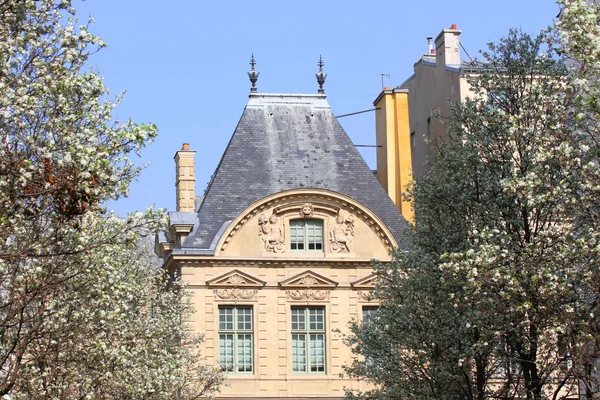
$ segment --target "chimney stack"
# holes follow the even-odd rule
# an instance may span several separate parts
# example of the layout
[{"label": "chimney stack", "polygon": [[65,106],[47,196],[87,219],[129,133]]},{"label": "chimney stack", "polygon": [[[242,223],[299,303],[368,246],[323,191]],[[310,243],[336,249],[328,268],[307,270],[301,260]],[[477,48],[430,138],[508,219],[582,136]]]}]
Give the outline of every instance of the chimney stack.
[{"label": "chimney stack", "polygon": [[176,165],[176,211],[181,212],[194,212],[195,208],[194,204],[195,198],[195,167],[194,163],[195,151],[189,151],[189,143],[184,143],[181,150],[177,152],[174,158]]},{"label": "chimney stack", "polygon": [[435,46],[436,62],[438,66],[452,66],[459,67],[461,62],[460,51],[460,45],[459,36],[461,33],[456,24],[452,24],[450,28],[445,29],[435,38]]}]

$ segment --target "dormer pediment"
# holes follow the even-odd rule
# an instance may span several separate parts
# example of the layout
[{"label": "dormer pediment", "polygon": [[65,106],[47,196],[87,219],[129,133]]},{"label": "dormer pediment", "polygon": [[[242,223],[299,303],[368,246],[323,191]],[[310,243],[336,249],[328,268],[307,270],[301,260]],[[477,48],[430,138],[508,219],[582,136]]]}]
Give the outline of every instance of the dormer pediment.
[{"label": "dormer pediment", "polygon": [[367,276],[356,281],[351,283],[351,287],[358,290],[362,289],[366,289],[368,290],[373,289],[376,283],[376,276],[375,274],[371,274]]},{"label": "dormer pediment", "polygon": [[279,282],[279,286],[283,288],[304,288],[302,289],[316,288],[320,289],[335,288],[339,283],[332,280],[314,272],[308,270],[306,271],[287,279],[283,281]]},{"label": "dormer pediment", "polygon": [[266,282],[252,276],[236,269],[225,274],[207,281],[206,284],[210,287],[231,287],[254,288],[260,288],[264,286]]}]

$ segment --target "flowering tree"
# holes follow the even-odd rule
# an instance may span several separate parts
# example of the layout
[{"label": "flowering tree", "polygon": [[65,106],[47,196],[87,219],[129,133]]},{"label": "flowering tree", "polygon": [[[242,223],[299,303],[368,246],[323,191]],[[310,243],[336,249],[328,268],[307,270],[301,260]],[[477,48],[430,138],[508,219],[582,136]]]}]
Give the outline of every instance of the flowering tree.
[{"label": "flowering tree", "polygon": [[105,44],[88,31],[87,25],[75,26],[74,13],[69,0],[0,0],[0,395],[8,394],[14,399],[153,398],[195,398],[210,393],[218,387],[221,377],[212,370],[198,365],[196,338],[191,337],[184,326],[191,309],[177,283],[171,284],[149,254],[150,248],[141,246],[140,237],[161,225],[162,213],[151,210],[120,219],[105,210],[105,202],[126,195],[130,183],[141,170],[129,159],[157,135],[155,126],[115,121],[111,114],[121,97],[109,101],[109,93],[96,71],[83,68],[89,57]]},{"label": "flowering tree", "polygon": [[531,37],[515,31],[491,46],[480,72],[469,78],[474,98],[453,105],[446,126],[447,139],[438,145],[429,174],[416,184],[413,194],[416,216],[412,247],[388,266],[377,266],[379,282],[374,295],[383,301],[377,320],[366,328],[354,323],[348,341],[364,359],[356,359],[347,371],[353,376],[364,377],[378,384],[372,393],[348,395],[365,398],[478,399],[557,399],[577,395],[580,381],[585,382],[588,398],[596,396],[598,374],[593,371],[598,357],[598,223],[598,155],[598,71],[590,66],[599,50],[598,9],[576,0],[565,0],[562,19],[552,33]]}]

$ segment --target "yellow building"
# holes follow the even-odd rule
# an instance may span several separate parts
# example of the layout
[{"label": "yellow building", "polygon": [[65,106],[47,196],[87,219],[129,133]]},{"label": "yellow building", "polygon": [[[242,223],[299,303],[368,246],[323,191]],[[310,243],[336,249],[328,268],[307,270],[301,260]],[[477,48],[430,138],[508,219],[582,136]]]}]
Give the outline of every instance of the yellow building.
[{"label": "yellow building", "polygon": [[[258,94],[255,84],[258,75],[253,66],[251,73],[252,89],[241,119],[201,200],[195,206],[194,177],[194,153],[186,144],[176,155],[177,211],[170,213],[169,231],[157,235],[157,251],[170,272],[181,276],[188,283],[197,312],[192,329],[204,334],[204,354],[209,362],[227,371],[227,383],[219,397],[225,399],[342,399],[345,387],[358,388],[362,383],[339,377],[352,355],[335,330],[346,332],[350,319],[368,317],[378,305],[367,296],[372,286],[372,258],[389,262],[391,250],[404,245],[407,222],[375,177],[333,114],[322,88],[326,76],[321,70],[317,76],[320,86],[318,95]],[[397,126],[393,129],[378,128],[378,142],[393,166],[378,175],[395,200],[409,173],[406,158],[411,156],[402,148],[408,138],[386,137],[387,133],[407,136],[409,128]],[[380,100],[393,112],[406,112],[406,92],[384,93]]]},{"label": "yellow building", "polygon": [[412,156],[409,120],[409,105],[408,101],[409,90],[397,88],[390,90],[387,86],[374,101],[376,113],[376,127],[377,167],[376,176],[379,182],[400,210],[407,221],[413,222],[414,216],[412,205],[405,197],[410,187],[413,178],[412,173]]}]

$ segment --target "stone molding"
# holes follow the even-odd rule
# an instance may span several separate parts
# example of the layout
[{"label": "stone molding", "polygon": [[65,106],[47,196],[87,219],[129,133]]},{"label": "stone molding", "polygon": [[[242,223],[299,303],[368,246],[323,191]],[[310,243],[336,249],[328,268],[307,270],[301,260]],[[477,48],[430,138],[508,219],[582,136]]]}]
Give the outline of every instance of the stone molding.
[{"label": "stone molding", "polygon": [[328,278],[309,270],[308,270],[278,283],[282,289],[286,289],[285,294],[287,300],[296,301],[304,301],[308,302],[315,301],[326,301],[330,300],[331,289],[334,289],[339,283]]},{"label": "stone molding", "polygon": [[264,214],[270,211],[278,215],[293,210],[300,214],[304,213],[305,206],[310,205],[313,209],[310,215],[320,209],[328,213],[338,214],[340,210],[344,210],[354,218],[362,220],[379,238],[390,253],[397,244],[390,231],[376,215],[361,204],[350,198],[331,191],[319,189],[309,189],[303,190],[297,189],[269,196],[254,203],[239,215],[230,225],[217,244],[215,255],[225,250],[232,239],[241,227],[258,215]]},{"label": "stone molding", "polygon": [[209,288],[214,288],[213,293],[216,300],[226,300],[230,301],[249,300],[255,299],[259,288],[265,287],[263,286],[267,283],[236,269],[227,273],[207,281],[206,284]]},{"label": "stone molding", "polygon": [[278,283],[280,287],[286,289],[334,289],[339,283],[328,278],[309,270],[308,270]]},{"label": "stone molding", "polygon": [[357,291],[359,301],[363,301],[370,302],[377,301],[371,297],[372,289],[374,288],[376,281],[376,274],[371,274],[354,282],[350,284],[352,289]]},{"label": "stone molding", "polygon": [[261,288],[267,283],[239,270],[236,269],[227,273],[212,279],[206,281],[207,286],[212,287],[231,287],[254,288]]}]

